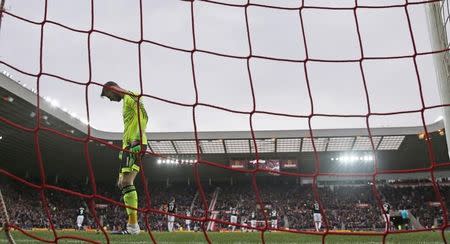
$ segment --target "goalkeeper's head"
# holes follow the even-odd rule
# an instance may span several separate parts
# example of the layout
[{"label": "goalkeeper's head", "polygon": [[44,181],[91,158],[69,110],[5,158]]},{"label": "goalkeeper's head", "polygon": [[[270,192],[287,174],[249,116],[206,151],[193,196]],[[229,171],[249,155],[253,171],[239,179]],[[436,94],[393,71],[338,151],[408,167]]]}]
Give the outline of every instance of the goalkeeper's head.
[{"label": "goalkeeper's head", "polygon": [[110,82],[106,82],[103,86],[101,97],[105,97],[109,98],[110,101],[120,102],[122,99],[124,95],[123,89],[116,83],[112,81],[108,81]]}]

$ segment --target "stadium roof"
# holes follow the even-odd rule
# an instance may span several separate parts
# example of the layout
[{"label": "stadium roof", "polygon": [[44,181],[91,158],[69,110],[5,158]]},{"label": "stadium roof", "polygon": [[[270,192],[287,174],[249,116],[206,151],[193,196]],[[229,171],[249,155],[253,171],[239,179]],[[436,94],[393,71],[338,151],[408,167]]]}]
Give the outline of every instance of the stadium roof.
[{"label": "stadium roof", "polygon": [[[111,149],[107,143],[120,147],[122,134],[120,133],[101,131],[91,127],[88,133],[87,121],[81,121],[59,107],[47,98],[40,98],[39,102],[42,113],[40,122],[43,127],[38,133],[39,146],[46,161],[50,172],[55,168],[61,167],[61,156],[72,163],[64,164],[64,171],[80,170],[80,162],[85,161],[86,154],[83,144],[87,134],[91,135],[88,145],[91,153],[95,151],[100,160],[92,159],[95,163],[94,167],[111,167],[106,163],[116,159],[110,155],[117,155],[117,149]],[[35,139],[34,134],[37,97],[35,91],[25,87],[4,74],[0,74],[0,94],[3,99],[0,110],[2,117],[12,122],[0,127],[2,149],[10,152],[1,154],[0,159],[5,162],[29,162],[38,160],[35,150]],[[391,166],[395,160],[395,169],[421,168],[427,167],[427,148],[424,141],[418,138],[418,134],[423,133],[424,129],[420,127],[371,128],[373,142],[380,158]],[[287,130],[283,131],[254,131],[256,146],[261,157],[274,158],[294,158],[306,164],[313,161],[313,150],[309,130]],[[230,159],[243,158],[250,159],[255,157],[255,149],[251,133],[247,131],[227,131],[225,132],[198,132],[199,149],[201,154],[210,161],[226,164]],[[356,129],[322,129],[313,131],[316,149],[325,160],[345,152],[351,152],[360,153],[371,152],[371,144],[366,128]],[[195,155],[197,150],[194,132],[160,132],[158,133],[148,133],[150,152],[160,155],[167,155],[179,157]],[[448,156],[445,138],[438,135],[438,130],[443,128],[442,120],[426,126],[433,139],[433,146],[439,162],[448,162]],[[14,167],[16,172],[24,170],[23,166],[18,165]],[[306,172],[310,172],[313,167],[307,167]],[[20,130],[24,128],[29,131]]]},{"label": "stadium roof", "polygon": [[[315,141],[316,151],[320,152],[345,151],[366,151],[371,150],[371,144],[366,127],[357,129],[327,129],[313,130]],[[259,153],[275,153],[308,152],[314,151],[312,145],[309,130],[288,130],[278,131],[255,131],[256,145]],[[209,154],[256,153],[251,133],[247,131],[227,131],[225,132],[198,132],[200,153]],[[196,144],[194,132],[160,132],[158,133],[148,133],[150,151],[156,154],[196,154]],[[22,86],[5,75],[1,73],[1,87],[24,101],[15,101],[15,110],[4,111],[7,119],[10,116],[16,117],[22,115],[23,120],[30,120],[30,114],[35,113],[36,99],[35,91]],[[407,135],[423,133],[423,127],[375,128],[371,128],[372,137],[376,150],[398,150]],[[46,113],[50,114],[70,128],[78,131],[87,134],[88,128],[86,122],[71,116],[70,112],[53,105],[47,98],[40,98],[40,107]],[[108,141],[117,141],[122,139],[122,133],[101,131],[91,127],[90,132],[91,136]],[[429,131],[435,131],[444,127],[440,121],[429,126]],[[32,108],[27,108],[23,102],[31,104]]]}]

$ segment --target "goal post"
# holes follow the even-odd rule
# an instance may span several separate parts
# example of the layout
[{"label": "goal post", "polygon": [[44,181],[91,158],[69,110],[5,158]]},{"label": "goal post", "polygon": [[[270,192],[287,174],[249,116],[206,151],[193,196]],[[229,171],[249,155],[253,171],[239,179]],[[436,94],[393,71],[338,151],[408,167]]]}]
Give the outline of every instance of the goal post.
[{"label": "goal post", "polygon": [[[425,5],[428,22],[428,29],[431,45],[433,51],[444,50],[448,49],[449,45],[446,27],[449,23],[449,4],[448,0],[441,1],[435,2]],[[442,51],[434,55],[434,63],[441,102],[443,104],[450,104],[450,68],[449,55],[448,51]],[[450,107],[443,107],[443,120],[446,133],[447,148],[450,156]]]},{"label": "goal post", "polygon": [[[130,55],[135,61],[130,63],[130,72],[126,74],[135,77],[127,84],[140,85],[137,106],[140,106],[140,99],[150,99],[162,106],[155,109],[155,117],[163,117],[170,113],[175,115],[181,108],[184,112],[190,112],[187,128],[192,128],[176,139],[164,136],[161,139],[148,140],[148,147],[152,156],[170,159],[173,156],[189,157],[192,164],[192,173],[195,180],[196,193],[190,206],[191,215],[176,214],[178,219],[188,219],[201,225],[201,230],[207,242],[211,243],[206,229],[212,229],[214,223],[237,225],[218,215],[222,220],[210,216],[214,209],[208,207],[208,203],[217,204],[217,194],[213,195],[213,201],[210,201],[212,188],[204,184],[205,174],[234,177],[239,174],[239,179],[251,179],[251,181],[242,180],[243,187],[236,190],[231,188],[230,200],[237,199],[243,203],[245,200],[241,195],[249,196],[249,205],[255,205],[254,209],[257,214],[259,211],[256,229],[253,230],[260,232],[261,242],[265,242],[265,232],[277,231],[321,236],[322,243],[326,243],[327,235],[370,236],[382,238],[384,244],[388,235],[411,231],[410,230],[395,232],[384,228],[385,221],[389,227],[389,217],[386,221],[381,218],[389,216],[383,205],[389,201],[383,189],[389,182],[383,181],[400,175],[410,175],[408,178],[420,180],[418,173],[430,173],[434,196],[433,202],[439,201],[445,223],[447,223],[447,213],[441,193],[433,173],[437,169],[423,164],[433,160],[435,153],[430,151],[429,160],[420,162],[420,167],[409,163],[415,155],[406,155],[403,160],[409,164],[391,167],[390,165],[397,162],[391,160],[403,159],[404,152],[399,148],[410,134],[409,129],[391,130],[391,128],[384,128],[382,133],[371,133],[376,125],[370,123],[374,115],[379,120],[409,114],[416,115],[417,110],[399,111],[401,108],[392,106],[393,110],[383,111],[383,103],[374,102],[374,97],[391,93],[383,93],[383,90],[368,88],[378,80],[384,80],[389,77],[391,70],[380,64],[389,62],[389,60],[411,58],[411,51],[399,53],[385,50],[385,43],[378,40],[384,39],[377,31],[373,32],[377,37],[369,42],[381,45],[382,52],[367,55],[363,29],[368,27],[385,28],[384,22],[381,25],[369,25],[386,16],[369,13],[368,18],[364,20],[357,18],[364,9],[395,9],[402,19],[407,18],[410,41],[415,48],[416,42],[408,11],[410,4],[421,5],[420,11],[425,11],[427,20],[424,20],[424,12],[421,12],[420,27],[423,28],[427,25],[432,50],[437,52],[432,56],[440,95],[432,94],[434,97],[440,96],[440,104],[450,104],[450,77],[448,46],[446,27],[449,21],[449,0],[418,2],[405,1],[405,4],[381,5],[380,4],[363,6],[356,1],[350,7],[346,4],[335,4],[344,1],[334,1],[333,5],[319,4],[320,6],[304,4],[304,0],[300,6],[281,7],[277,5],[265,5],[248,1],[246,4],[222,3],[220,1],[187,1],[175,10],[174,5],[163,6],[163,17],[165,12],[182,10],[188,24],[186,47],[172,44],[172,38],[164,41],[166,33],[157,36],[159,29],[149,35],[143,33],[148,22],[143,20],[149,18],[143,14],[155,14],[143,7],[142,1],[136,4],[135,13],[131,15],[136,22],[134,25],[130,23],[134,30],[139,30],[139,41],[135,37],[137,32],[119,34],[114,27],[116,24],[108,19],[116,20],[117,18],[104,18],[109,24],[103,26],[93,25],[98,11],[94,11],[94,0],[91,0],[91,8],[80,7],[91,19],[90,28],[80,28],[64,24],[67,21],[58,22],[46,15],[49,8],[46,0],[44,5],[44,15],[42,21],[27,19],[4,9],[5,0],[0,0],[0,29],[2,24],[2,15],[14,21],[4,21],[9,27],[2,32],[11,37],[10,44],[23,42],[28,44],[39,40],[39,45],[34,45],[35,60],[39,60],[38,70],[22,65],[16,60],[22,61],[28,57],[20,55],[12,48],[23,49],[21,43],[8,49],[12,51],[7,54],[12,56],[9,58],[5,54],[0,56],[0,65],[30,79],[36,90],[24,90],[16,93],[20,100],[31,101],[30,104],[12,103],[11,113],[0,113],[0,124],[6,124],[12,131],[20,131],[20,133],[11,133],[15,140],[10,147],[15,148],[14,142],[32,135],[35,140],[29,143],[29,148],[33,153],[30,157],[36,161],[39,172],[32,176],[39,177],[41,185],[31,188],[30,191],[53,191],[58,193],[51,197],[59,200],[59,196],[69,196],[84,201],[85,198],[101,200],[116,208],[125,208],[129,203],[122,204],[114,200],[122,193],[119,191],[114,194],[102,185],[99,188],[96,182],[106,183],[111,182],[117,174],[108,177],[104,175],[96,179],[97,171],[108,162],[101,155],[117,157],[114,149],[122,149],[110,144],[115,144],[113,137],[106,137],[107,133],[90,134],[93,125],[77,120],[76,123],[69,123],[68,118],[76,118],[75,114],[67,112],[67,109],[61,108],[53,103],[53,99],[42,97],[49,92],[56,93],[63,97],[66,95],[57,90],[60,87],[41,85],[49,81],[44,81],[44,76],[71,87],[78,86],[66,94],[71,94],[80,88],[85,91],[82,94],[82,110],[92,122],[92,115],[107,105],[93,104],[96,100],[90,99],[91,87],[104,88],[103,83],[98,83],[115,73],[109,70],[122,62],[116,63],[107,54],[110,45],[105,45],[93,36],[100,35],[115,42],[119,42],[121,46],[131,46],[123,49],[127,57],[130,49],[133,53]],[[158,51],[152,48],[163,48],[172,55],[175,51],[180,59],[172,60],[180,64],[182,70],[179,75],[183,80],[186,78],[195,93],[186,96],[196,103],[184,102],[172,97],[170,99],[159,90],[145,95],[144,81],[148,79],[147,65],[152,65],[146,57],[163,64],[159,59],[163,57],[150,55]],[[283,210],[317,203],[323,221],[323,231],[310,232],[314,221],[311,217],[309,223],[307,220],[292,221],[290,223],[286,214],[284,217],[277,215],[293,229],[273,228],[268,221],[267,211],[264,208],[265,205],[280,204],[276,207]],[[50,36],[45,25],[49,23],[68,33],[72,39],[72,34],[85,40],[82,45],[67,46],[67,49],[75,49],[71,51],[81,52],[87,55],[79,64],[88,69],[82,69],[86,79],[73,77],[64,69],[59,68],[67,66],[65,62],[72,63],[70,59],[71,53],[65,53],[66,46],[62,43],[61,55],[52,55],[60,52],[48,52],[47,47],[65,41],[65,39],[55,39],[53,33]],[[140,202],[139,205],[140,216],[145,216],[140,222],[145,221],[145,227],[152,241],[156,243],[151,229],[162,229],[162,216],[168,217],[168,213],[152,205],[144,163],[141,165],[140,178],[145,200],[145,209]],[[4,232],[0,234],[1,238],[5,234],[9,243],[15,243],[12,233],[26,232],[21,227],[21,218],[13,217],[12,223],[8,215],[7,203],[10,210],[17,210],[11,205],[23,203],[15,203],[13,198],[4,187],[5,201],[0,190],[0,226]],[[35,235],[28,235],[43,242],[58,242],[63,239],[96,241],[85,238],[80,234],[58,236],[56,230],[63,226],[57,222],[68,217],[64,215],[54,220],[54,225],[46,197],[42,195],[40,201],[42,206],[33,206],[34,201],[27,201],[28,209],[43,207],[45,215],[38,215],[40,221],[37,224],[44,227],[48,222],[55,241],[44,240]],[[323,176],[334,180],[348,181],[348,186],[360,187],[367,196],[360,196],[369,200],[363,200],[363,204],[358,196],[355,199],[346,199],[344,194],[342,199],[346,205],[329,204],[326,201],[334,198],[338,199],[341,193],[323,187],[320,182]],[[334,224],[332,217],[356,218],[348,221],[356,222],[360,213],[355,211],[354,213],[340,213],[339,215],[332,213],[342,207],[356,206],[366,213],[373,223],[367,222],[362,225],[346,224],[347,229],[373,229],[375,232],[344,232],[333,229],[342,223]],[[73,172],[63,167],[54,170],[46,170],[49,164],[57,164],[57,160],[51,157],[47,159],[46,154],[54,150],[53,144],[61,142],[61,151],[71,150],[71,146],[75,142],[78,149],[74,151],[71,160],[84,163],[77,165]],[[285,192],[280,197],[270,195],[275,188],[267,187],[259,182],[266,181],[269,187],[271,182],[280,181],[290,176],[297,184],[300,178],[302,182],[298,191],[305,191],[308,194],[291,195],[304,203],[287,200]],[[213,124],[215,119],[221,121],[223,117],[242,124],[247,130],[242,132],[230,132],[230,136],[214,138],[221,133],[211,132],[211,136],[203,136],[202,131],[209,129],[199,124]],[[70,179],[73,173],[73,179],[82,178],[86,172],[89,177],[90,186],[71,189],[73,182],[59,184],[46,184],[46,178],[58,173],[59,170],[67,171]],[[269,126],[279,126],[278,121],[295,119],[295,127],[308,124],[304,131],[287,131],[279,134],[277,131],[269,133],[272,136],[262,137],[261,124],[266,123]],[[326,26],[332,30],[326,35],[339,35],[331,49],[327,36],[311,30],[323,29],[325,22],[316,21],[320,13],[321,17],[329,13],[331,14],[326,22],[340,22],[335,26]],[[356,165],[354,168],[340,167],[341,161],[348,161],[329,157],[339,153],[350,153],[350,150],[364,152],[364,166],[359,155],[346,155],[345,158],[351,158],[351,161],[362,165]],[[26,35],[16,35],[6,30],[16,30],[15,21],[41,30],[36,32],[36,38],[28,40]],[[24,178],[15,175],[15,168],[0,165],[0,175],[5,175],[21,184],[31,185],[26,180],[30,175],[27,172]],[[446,133],[447,148],[450,148],[450,107],[439,108],[442,111],[444,126],[448,133]],[[154,69],[161,70],[162,78],[170,80],[173,78],[165,73],[172,72],[176,67],[167,57],[167,66],[155,66]],[[331,135],[331,129],[320,129],[324,124],[347,128],[356,122],[361,128],[354,128],[355,134],[353,134],[353,128]],[[291,100],[284,101],[273,99],[284,90],[293,90],[293,98],[304,97],[306,100]],[[235,168],[229,161],[236,155],[244,159],[257,159],[255,168],[249,161],[239,165],[243,167]],[[282,163],[278,161],[291,157],[293,154],[296,158],[291,171],[281,171]],[[209,31],[213,29],[221,29],[223,25],[227,27],[215,38],[226,39],[216,46],[215,40],[208,37],[217,34]],[[9,159],[19,160],[22,150],[5,150]],[[255,60],[261,61],[274,67],[279,65],[273,72],[265,73],[265,69],[272,68],[260,65],[256,69]],[[277,159],[273,166],[263,167],[262,161],[275,155]],[[448,226],[434,227],[418,231],[442,230],[442,238],[446,242],[445,229]],[[32,118],[36,120],[33,129],[28,127],[30,105],[32,110]],[[414,70],[420,87],[421,85],[418,65],[414,63]],[[260,175],[280,175],[280,180],[270,180]],[[286,20],[286,26],[291,26],[283,32],[277,32],[277,26],[284,26],[283,21]],[[113,63],[112,66],[102,66],[100,70],[96,63],[104,61]],[[109,146],[111,153],[91,146],[99,144],[99,146]],[[154,166],[156,159],[147,164],[152,165],[153,173],[158,174],[159,166]],[[375,61],[370,71],[364,67],[365,61]],[[221,19],[209,19],[201,16],[217,16],[232,14]],[[217,84],[204,85],[205,80],[213,80],[219,76]],[[210,99],[214,96],[221,96],[231,99],[232,104],[221,99]],[[151,188],[164,196],[167,192],[157,186]],[[204,114],[199,107],[222,113]],[[151,20],[156,23],[171,23],[172,19]],[[235,80],[246,88],[240,89],[236,84],[227,83],[229,80]],[[233,30],[240,30],[237,36],[229,35],[229,26]],[[405,89],[393,87],[390,89],[395,95]],[[377,77],[377,74],[370,82],[368,76],[384,72],[387,75]],[[54,112],[45,109],[46,115],[38,112],[49,106],[54,107]],[[78,121],[88,126],[87,132],[80,129]],[[16,108],[25,110],[19,117],[16,117]],[[162,169],[161,179],[172,170]],[[155,125],[166,121],[167,118],[157,118]],[[177,174],[182,178],[187,170],[181,169]],[[104,239],[110,241],[109,234],[103,230]],[[265,50],[265,46],[277,46],[277,49]],[[49,117],[53,124],[41,122]],[[228,73],[238,73],[238,76],[227,77]],[[352,100],[342,99],[352,93]],[[421,88],[419,92],[423,102],[424,93]],[[116,6],[118,12],[124,7],[121,4]],[[233,44],[228,44],[226,38],[231,37]],[[268,39],[267,44],[263,45],[260,39]],[[167,91],[173,93],[173,87],[167,86]],[[206,223],[212,223],[211,228],[204,228]],[[263,38],[277,35],[277,39]],[[347,93],[336,92],[337,87]],[[287,81],[279,90],[280,82]],[[219,73],[209,67],[218,67]],[[290,112],[277,106],[286,106]],[[141,135],[144,132],[139,124],[139,131]],[[427,51],[419,55],[427,55],[432,53]],[[334,111],[334,108],[340,107],[342,100],[343,107]],[[101,9],[101,5],[95,5],[95,9]],[[292,35],[283,36],[284,33],[295,33]],[[233,10],[233,13],[218,8]],[[53,136],[60,139],[52,142]],[[225,199],[226,208],[230,199]],[[268,18],[262,25],[260,20]],[[353,180],[361,180],[363,183],[353,182]],[[187,196],[180,196],[189,199],[190,189]],[[178,26],[178,19],[172,21]],[[123,212],[115,217],[125,216]],[[389,30],[385,35],[398,29]],[[174,30],[168,29],[167,33],[172,33]],[[398,44],[386,48],[396,48]],[[332,51],[342,49],[342,51],[334,53]],[[379,87],[387,84],[379,82]],[[239,94],[234,94],[237,90],[242,90]],[[176,130],[169,125],[168,130]],[[300,219],[293,214],[292,219]],[[167,29],[163,24],[160,30]],[[292,39],[286,42],[277,40]],[[403,72],[403,68],[394,70]],[[64,126],[58,126],[60,120]],[[365,159],[368,153],[371,159]],[[205,27],[205,22],[212,22]],[[417,96],[417,91],[410,96]],[[347,110],[347,103],[352,108]],[[246,109],[237,108],[245,105]],[[88,209],[95,212],[95,207]],[[179,118],[183,123],[185,117]],[[405,80],[409,75],[400,78]],[[271,102],[262,107],[259,105]],[[289,186],[282,184],[283,189]],[[220,59],[220,63],[212,60]],[[94,81],[93,77],[101,77]],[[74,107],[80,103],[75,101]],[[397,105],[407,106],[399,102]],[[67,117],[60,116],[64,112]],[[93,117],[101,117],[100,113]],[[111,7],[105,4],[103,8]],[[215,73],[209,78],[209,73]],[[260,101],[262,96],[266,101]],[[179,190],[173,190],[177,195]],[[15,236],[20,243],[19,236]],[[418,132],[414,129],[413,135]],[[167,134],[158,132],[154,134]],[[96,223],[98,220],[94,213]],[[51,69],[53,64],[58,64]],[[341,39],[340,36],[348,36]],[[243,165],[251,164],[249,167]],[[85,191],[93,194],[83,193]]]},{"label": "goal post", "polygon": [[8,213],[6,207],[5,200],[4,202],[3,196],[1,190],[0,191],[0,216],[3,221],[1,222],[2,228],[6,235],[6,237],[9,243],[15,244],[15,242],[9,230],[9,218]]},{"label": "goal post", "polygon": [[3,14],[5,2],[5,0],[0,0],[0,29],[1,31],[1,26]]}]

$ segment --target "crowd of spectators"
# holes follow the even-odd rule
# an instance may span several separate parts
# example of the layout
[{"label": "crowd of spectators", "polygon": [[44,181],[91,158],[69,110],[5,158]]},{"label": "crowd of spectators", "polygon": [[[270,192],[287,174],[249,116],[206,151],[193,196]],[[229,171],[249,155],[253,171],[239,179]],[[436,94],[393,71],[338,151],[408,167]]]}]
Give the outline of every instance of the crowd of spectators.
[{"label": "crowd of spectators", "polygon": [[[321,185],[315,189],[311,185],[272,183],[258,183],[258,198],[255,190],[250,183],[223,183],[207,184],[203,187],[205,198],[208,204],[214,203],[213,211],[215,218],[229,222],[232,207],[238,210],[240,223],[245,219],[250,220],[251,212],[255,213],[259,225],[263,224],[265,219],[270,219],[269,213],[273,210],[277,210],[278,227],[301,230],[314,229],[312,214],[312,207],[318,194],[323,214],[323,226],[335,230],[384,230],[385,223],[379,203],[388,203],[392,206],[391,215],[402,209],[407,209],[423,228],[431,228],[443,218],[434,189],[431,184],[417,184],[399,185],[384,183],[376,187],[380,202],[374,195],[374,187],[369,184],[355,184]],[[36,228],[49,228],[51,222],[56,229],[74,228],[78,208],[83,207],[87,209],[84,224],[85,228],[97,229],[98,227],[94,218],[92,206],[96,206],[95,211],[98,218],[102,220],[104,226],[111,230],[119,230],[123,228],[126,220],[126,213],[122,207],[97,198],[92,201],[51,189],[41,191],[16,183],[2,184],[0,189],[5,200],[11,224],[25,229]],[[178,214],[183,215],[189,210],[194,217],[204,217],[205,210],[204,203],[195,185],[184,183],[151,183],[148,196],[139,187],[139,207],[146,208],[149,203],[151,208],[164,212],[171,197],[176,199]],[[151,230],[163,231],[167,230],[167,216],[162,213],[147,212],[147,214],[140,214],[139,222],[144,230],[147,222]],[[98,185],[97,193],[120,203],[120,193],[112,184]],[[78,192],[89,194],[90,185],[72,185],[62,186]],[[440,190],[444,201],[449,207],[450,186],[441,185]],[[178,229],[185,228],[185,219],[176,218]],[[228,224],[215,223],[215,230],[228,229]],[[45,202],[48,208],[43,208]],[[3,222],[2,215],[0,221]]]}]

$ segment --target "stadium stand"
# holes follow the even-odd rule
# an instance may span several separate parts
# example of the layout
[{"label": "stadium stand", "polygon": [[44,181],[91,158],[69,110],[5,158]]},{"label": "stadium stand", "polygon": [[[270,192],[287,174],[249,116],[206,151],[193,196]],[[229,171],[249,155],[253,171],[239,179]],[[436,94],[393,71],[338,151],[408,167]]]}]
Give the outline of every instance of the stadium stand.
[{"label": "stadium stand", "polygon": [[[385,225],[381,211],[377,208],[371,193],[370,185],[366,184],[320,185],[320,194],[325,204],[326,214],[330,228],[336,230],[349,230],[354,231],[361,230],[378,231],[383,229]],[[313,229],[311,185],[291,185],[287,191],[284,183],[277,184],[261,184],[262,194],[267,209],[275,208],[280,212],[279,216],[280,220],[279,229],[286,229],[309,230]],[[430,228],[436,225],[441,217],[438,207],[431,204],[436,200],[430,191],[431,183],[415,181],[402,186],[397,183],[384,183],[379,186],[384,198],[393,206],[394,212],[406,207],[420,224],[421,228]],[[48,228],[48,222],[42,210],[41,202],[36,193],[27,187],[10,182],[2,188],[10,214],[10,218],[13,223],[25,229],[40,228]],[[243,184],[231,186],[223,182],[219,182],[207,188],[209,203],[216,187],[221,188],[214,211],[218,212],[216,219],[229,220],[229,207],[235,207],[240,211],[239,218],[248,217],[252,211],[259,213],[254,200],[253,191]],[[154,183],[151,191],[153,207],[163,210],[170,197],[175,196],[179,212],[183,213],[195,205],[196,188],[183,183],[177,183],[168,186],[163,183]],[[60,193],[51,191],[47,193],[52,214],[52,221],[57,229],[75,229],[76,210],[85,203],[78,201],[74,201]],[[106,204],[104,225],[111,230],[123,228],[125,214],[122,208],[111,204]],[[166,221],[163,214],[158,215],[154,214],[149,218],[152,230],[167,231]],[[114,192],[108,195],[117,201],[120,197],[113,188],[107,185],[99,185],[106,192]],[[89,213],[85,222],[86,227],[92,229],[98,228]],[[450,184],[442,182],[440,187],[445,196],[450,192]],[[216,224],[214,230],[227,230],[227,225]],[[177,218],[178,228],[184,228],[185,224],[183,219]],[[257,219],[262,225],[264,220],[263,215],[258,214]],[[201,208],[197,208],[192,211],[198,215]],[[143,214],[140,223],[144,223]],[[446,197],[446,205],[450,203]],[[141,198],[141,204],[145,204]]]}]

